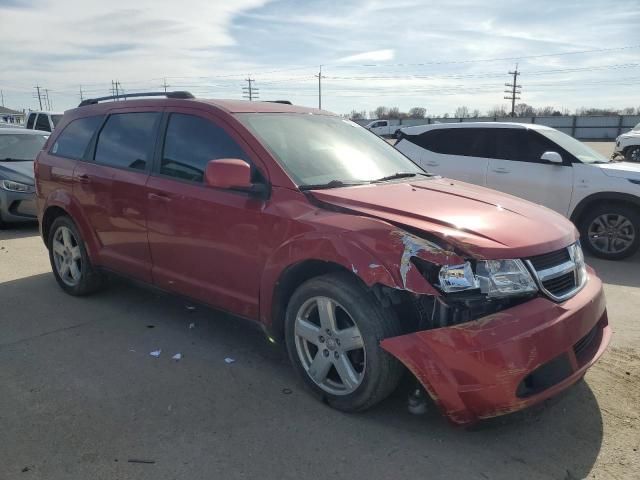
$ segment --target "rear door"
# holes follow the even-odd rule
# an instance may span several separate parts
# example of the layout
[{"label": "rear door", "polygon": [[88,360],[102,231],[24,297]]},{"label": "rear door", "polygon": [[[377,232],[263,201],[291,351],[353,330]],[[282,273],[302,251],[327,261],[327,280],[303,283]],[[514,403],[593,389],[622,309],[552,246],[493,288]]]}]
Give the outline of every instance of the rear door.
[{"label": "rear door", "polygon": [[151,283],[151,260],[147,236],[146,199],[145,186],[148,178],[162,115],[160,109],[147,108],[134,110],[125,108],[111,111],[94,142],[92,161],[79,163],[74,172],[74,193],[81,203],[92,229],[98,240],[98,260],[101,265],[125,275]]},{"label": "rear door", "polygon": [[437,128],[423,133],[410,140],[423,149],[420,157],[419,164],[428,171],[447,177],[483,186],[485,185],[487,168],[493,147],[493,139],[492,128]]},{"label": "rear door", "polygon": [[[573,170],[569,154],[547,139],[533,130],[522,128],[496,128],[496,145],[495,158],[490,160],[487,175],[487,186],[525,199],[548,207],[566,216],[568,212],[573,190]],[[557,151],[563,158],[563,164],[555,164],[539,159],[545,151]]]}]

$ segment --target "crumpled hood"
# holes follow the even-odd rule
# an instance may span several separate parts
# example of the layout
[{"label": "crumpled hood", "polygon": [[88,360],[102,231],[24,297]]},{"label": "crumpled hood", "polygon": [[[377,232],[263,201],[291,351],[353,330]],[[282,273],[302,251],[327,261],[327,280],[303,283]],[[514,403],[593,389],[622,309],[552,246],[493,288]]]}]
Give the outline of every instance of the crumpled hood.
[{"label": "crumpled hood", "polygon": [[610,163],[596,164],[593,166],[600,168],[602,172],[611,177],[626,178],[635,179],[640,180],[640,163],[626,162],[608,162]]},{"label": "crumpled hood", "polygon": [[23,161],[15,162],[0,162],[0,179],[10,180],[33,186],[35,184],[34,179],[34,170],[33,161]]},{"label": "crumpled hood", "polygon": [[562,216],[546,208],[515,197],[482,187],[443,178],[435,178],[408,182],[381,183],[362,186],[311,191],[312,195],[320,201],[373,217],[439,237],[443,243],[447,243],[471,256],[490,259],[521,258],[545,253],[565,247],[577,240],[578,234],[572,223]]}]

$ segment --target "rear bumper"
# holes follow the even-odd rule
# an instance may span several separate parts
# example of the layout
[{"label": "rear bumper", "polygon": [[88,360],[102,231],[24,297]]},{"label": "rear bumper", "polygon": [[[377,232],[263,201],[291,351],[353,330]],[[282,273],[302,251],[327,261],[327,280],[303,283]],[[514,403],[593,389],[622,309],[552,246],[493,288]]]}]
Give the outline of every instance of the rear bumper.
[{"label": "rear bumper", "polygon": [[37,220],[37,210],[35,200],[35,193],[30,193],[12,192],[0,189],[0,220],[8,222],[33,222]]},{"label": "rear bumper", "polygon": [[611,338],[601,282],[589,268],[590,277],[586,286],[577,295],[561,304],[539,297],[520,305],[474,321],[452,327],[423,331],[384,340],[380,345],[407,366],[430,394],[445,415],[455,424],[469,424],[479,420],[517,411],[550,398],[578,381],[589,367],[602,355]]}]

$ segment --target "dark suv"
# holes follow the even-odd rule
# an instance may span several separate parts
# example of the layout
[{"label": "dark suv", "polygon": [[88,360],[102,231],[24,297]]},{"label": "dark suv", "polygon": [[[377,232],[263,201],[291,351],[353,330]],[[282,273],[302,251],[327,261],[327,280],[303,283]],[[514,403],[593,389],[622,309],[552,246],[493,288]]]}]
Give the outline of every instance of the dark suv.
[{"label": "dark suv", "polygon": [[384,141],[352,122],[323,111],[278,103],[199,100],[182,91],[164,97],[121,101],[90,100],[67,112],[35,162],[40,225],[57,282],[68,293],[81,296],[102,287],[105,272],[116,272],[258,322],[273,341],[284,339],[293,364],[309,387],[334,407],[346,411],[364,410],[391,394],[407,367],[452,421],[461,424],[523,408],[546,399],[576,382],[601,355],[611,337],[600,279],[584,262],[576,230],[568,220],[550,210],[492,190],[430,175]]}]

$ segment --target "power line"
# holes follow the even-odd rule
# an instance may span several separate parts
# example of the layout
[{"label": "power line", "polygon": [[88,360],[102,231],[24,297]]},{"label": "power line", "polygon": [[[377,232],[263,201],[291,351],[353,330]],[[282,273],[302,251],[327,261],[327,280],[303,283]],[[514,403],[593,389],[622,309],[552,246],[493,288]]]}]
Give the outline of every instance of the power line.
[{"label": "power line", "polygon": [[514,71],[509,71],[508,73],[513,76],[513,84],[505,83],[505,86],[509,87],[512,89],[503,91],[510,94],[510,96],[505,96],[504,99],[511,100],[512,105],[511,112],[511,116],[515,118],[515,103],[516,99],[520,99],[519,95],[521,94],[521,85],[517,85],[517,77],[521,74],[518,71],[518,63]]},{"label": "power line", "polygon": [[[40,86],[36,86],[34,87],[37,91],[37,97],[39,102],[40,110],[42,110],[42,101],[41,97]],[[35,96],[34,97],[35,99]]]}]

